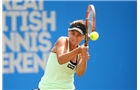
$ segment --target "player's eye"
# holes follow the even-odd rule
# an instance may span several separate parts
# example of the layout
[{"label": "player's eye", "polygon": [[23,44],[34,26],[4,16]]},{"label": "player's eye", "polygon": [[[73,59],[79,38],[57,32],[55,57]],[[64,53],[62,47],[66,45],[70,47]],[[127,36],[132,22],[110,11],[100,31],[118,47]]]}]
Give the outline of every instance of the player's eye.
[{"label": "player's eye", "polygon": [[72,35],[74,35],[74,32],[71,32]]},{"label": "player's eye", "polygon": [[80,37],[83,35],[79,34],[76,36]]}]

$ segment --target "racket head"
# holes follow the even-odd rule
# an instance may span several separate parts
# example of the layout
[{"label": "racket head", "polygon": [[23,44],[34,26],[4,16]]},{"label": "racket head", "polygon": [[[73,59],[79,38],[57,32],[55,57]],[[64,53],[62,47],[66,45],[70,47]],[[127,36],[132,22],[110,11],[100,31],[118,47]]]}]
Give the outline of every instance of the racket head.
[{"label": "racket head", "polygon": [[90,38],[89,35],[90,37],[90,32],[91,34],[94,30],[95,32],[96,22],[96,14],[94,5],[90,4],[90,6],[89,4],[86,12],[86,29],[85,42],[85,46],[89,45],[88,44],[88,42]]}]

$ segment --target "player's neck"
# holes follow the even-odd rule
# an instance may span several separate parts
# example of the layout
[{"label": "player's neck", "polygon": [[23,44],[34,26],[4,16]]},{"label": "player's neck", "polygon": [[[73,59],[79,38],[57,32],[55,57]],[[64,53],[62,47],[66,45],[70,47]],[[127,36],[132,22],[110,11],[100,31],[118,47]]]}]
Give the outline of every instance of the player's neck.
[{"label": "player's neck", "polygon": [[78,45],[70,45],[70,51],[78,47]]}]

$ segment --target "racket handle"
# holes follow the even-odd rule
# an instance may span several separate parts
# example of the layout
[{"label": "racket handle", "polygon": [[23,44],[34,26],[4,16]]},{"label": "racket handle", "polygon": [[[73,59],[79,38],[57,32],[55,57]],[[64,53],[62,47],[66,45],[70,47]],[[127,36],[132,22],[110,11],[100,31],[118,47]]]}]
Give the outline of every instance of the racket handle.
[{"label": "racket handle", "polygon": [[88,46],[88,41],[85,40],[85,44],[83,45]]},{"label": "racket handle", "polygon": [[84,45],[87,46],[87,44]]},{"label": "racket handle", "polygon": [[88,42],[90,38],[89,37],[87,33],[86,32],[85,42],[85,46],[88,46]]}]

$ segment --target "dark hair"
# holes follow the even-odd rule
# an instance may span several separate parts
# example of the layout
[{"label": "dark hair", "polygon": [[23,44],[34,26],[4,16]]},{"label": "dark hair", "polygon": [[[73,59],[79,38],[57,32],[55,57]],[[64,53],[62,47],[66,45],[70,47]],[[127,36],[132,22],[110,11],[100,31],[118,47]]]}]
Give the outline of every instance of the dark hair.
[{"label": "dark hair", "polygon": [[84,20],[77,20],[73,21],[70,25],[70,28],[75,28],[73,27],[81,29],[84,35],[85,33],[86,35],[86,25]]}]

